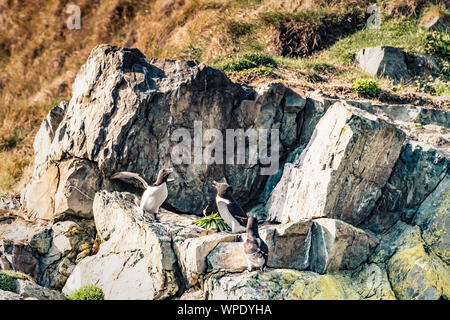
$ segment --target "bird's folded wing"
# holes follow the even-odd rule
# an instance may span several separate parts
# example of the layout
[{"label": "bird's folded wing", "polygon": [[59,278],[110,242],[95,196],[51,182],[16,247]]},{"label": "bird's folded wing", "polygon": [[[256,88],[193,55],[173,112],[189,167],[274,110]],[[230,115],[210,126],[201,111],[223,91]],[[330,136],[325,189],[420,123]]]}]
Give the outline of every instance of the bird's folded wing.
[{"label": "bird's folded wing", "polygon": [[139,180],[143,185],[144,189],[146,189],[148,188],[148,184],[141,176],[136,173],[128,172],[118,172],[111,176],[111,179],[115,179],[122,180],[126,181],[126,180],[131,178]]},{"label": "bird's folded wing", "polygon": [[236,201],[231,201],[227,206],[228,210],[239,223],[241,225],[245,227],[246,227],[248,218],[244,211],[243,210]]}]

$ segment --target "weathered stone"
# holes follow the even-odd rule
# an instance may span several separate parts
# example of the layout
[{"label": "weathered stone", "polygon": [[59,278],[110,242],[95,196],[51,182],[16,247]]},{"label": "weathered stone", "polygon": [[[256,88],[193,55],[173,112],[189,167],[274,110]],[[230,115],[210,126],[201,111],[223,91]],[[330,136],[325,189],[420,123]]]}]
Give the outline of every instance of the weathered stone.
[{"label": "weathered stone", "polygon": [[353,106],[367,111],[386,120],[390,120],[397,124],[402,123],[409,123],[425,125],[432,124],[446,128],[450,128],[450,112],[446,110],[429,108],[411,105],[381,105],[373,104],[368,101],[345,100],[345,102]]},{"label": "weathered stone", "polygon": [[52,164],[42,173],[40,177],[34,177],[31,182],[27,185],[24,200],[27,211],[30,216],[35,218],[51,220],[54,216],[55,209],[54,200],[54,195],[57,190],[59,182],[59,170],[57,165]]},{"label": "weathered stone", "polygon": [[0,290],[0,301],[3,300],[23,300],[23,298],[18,294],[17,293],[8,291]]},{"label": "weathered stone", "polygon": [[44,229],[42,232],[34,234],[31,238],[30,241],[30,246],[36,250],[39,254],[45,254],[49,251],[51,244],[52,240],[52,236],[50,230],[51,229]]},{"label": "weathered stone", "polygon": [[360,68],[369,73],[381,77],[386,77],[393,80],[397,83],[400,82],[404,82],[411,77],[408,71],[403,49],[389,46],[380,46],[376,47],[371,47],[363,49],[356,54],[356,62]]},{"label": "weathered stone", "polygon": [[406,58],[407,66],[409,71],[412,76],[418,76],[422,75],[426,72],[433,73],[437,73],[440,71],[439,64],[438,60],[432,56],[427,54],[407,53]]},{"label": "weathered stone", "polygon": [[27,191],[25,197],[25,201],[28,211],[33,218],[52,220],[63,215],[71,215],[83,218],[92,218],[92,205],[93,197],[99,185],[99,174],[97,168],[89,161],[77,159],[63,160],[57,165],[50,165],[42,174],[39,178],[34,177],[32,181],[27,187]]},{"label": "weathered stone", "polygon": [[261,228],[260,233],[262,239],[266,242],[269,247],[268,267],[277,268],[288,268],[302,270],[306,269],[309,265],[309,254],[311,243],[311,236],[310,231],[312,222],[307,220],[281,225],[269,225]]},{"label": "weathered stone", "polygon": [[298,164],[301,153],[304,150],[305,146],[300,146],[295,149],[289,153],[287,158],[284,164],[281,164],[280,169],[276,173],[272,175],[268,178],[264,188],[259,198],[259,202],[260,201],[268,208],[273,207],[267,203],[270,197],[270,203],[276,200],[277,196],[282,196],[281,193],[285,191],[280,190],[282,185],[284,185],[284,183],[280,185],[278,192],[272,193],[280,180],[283,177],[286,166],[291,166],[288,164]]},{"label": "weathered stone", "polygon": [[291,175],[293,170],[295,170],[295,165],[291,163],[285,163],[282,177],[276,185],[269,199],[266,204],[268,215],[268,221],[282,221],[283,217],[282,216],[286,200],[289,182],[291,181]]},{"label": "weathered stone", "polygon": [[[369,113],[342,103],[336,103],[328,109],[317,125],[310,142],[300,157],[300,166],[292,169],[288,181],[286,197],[283,207],[271,213],[271,219],[286,223],[314,217],[326,217],[339,219],[352,224],[357,225],[367,218],[381,195],[381,189],[385,184],[398,157],[404,138],[404,134],[393,126]],[[277,212],[282,209],[282,213]]]},{"label": "weathered stone", "polygon": [[51,290],[47,288],[40,286],[35,283],[31,281],[18,279],[16,282],[16,292],[22,296],[23,298],[27,298],[31,297],[40,300],[66,300],[65,296],[55,290]]},{"label": "weathered stone", "polygon": [[320,119],[325,113],[331,104],[330,100],[326,99],[318,93],[314,92],[306,99],[306,104],[304,110],[303,109],[301,128],[299,138],[299,142],[302,146],[308,144],[311,138],[315,128]]},{"label": "weathered stone", "polygon": [[297,93],[291,89],[287,88],[285,93],[284,95],[285,101],[284,106],[285,112],[289,112],[296,113],[303,110],[306,104],[306,99],[302,97]]},{"label": "weathered stone", "polygon": [[297,140],[297,114],[295,113],[285,113],[283,116],[280,134],[280,138],[282,143],[289,147],[295,145],[295,144]]},{"label": "weathered stone", "polygon": [[62,161],[59,165],[60,175],[58,189],[55,194],[55,217],[64,214],[68,214],[83,218],[92,218],[92,204],[95,193],[99,186],[99,174],[94,164],[84,160],[73,159],[68,161]]},{"label": "weathered stone", "polygon": [[29,275],[36,279],[38,277],[40,270],[39,265],[39,261],[36,252],[26,243],[20,241],[16,241],[4,239],[0,239],[0,269],[11,270],[19,271]]},{"label": "weathered stone", "polygon": [[[309,266],[309,253],[311,245],[311,237],[310,230],[312,223],[311,221],[303,221],[282,225],[268,225],[260,227],[259,233],[261,238],[266,242],[269,248],[269,253],[267,266],[273,268],[286,268],[304,270]],[[209,270],[232,271],[239,271],[247,268],[247,262],[245,254],[243,250],[243,243],[246,239],[246,235],[244,234],[241,241],[237,243],[224,242],[217,245],[215,249],[210,252],[207,258]]]},{"label": "weathered stone", "polygon": [[20,196],[21,195],[13,195],[15,194],[5,197],[2,196],[0,199],[0,211],[6,211],[10,212],[17,211],[21,209]]},{"label": "weathered stone", "polygon": [[330,273],[342,270],[355,269],[366,261],[378,243],[378,240],[373,236],[360,229],[339,220],[324,218],[314,219],[312,231],[311,258],[310,269],[315,272],[322,273]]},{"label": "weathered stone", "polygon": [[448,266],[444,263],[431,251],[425,248],[421,235],[419,226],[410,226],[400,221],[381,237],[381,241],[370,261],[377,263],[382,263],[386,265],[390,283],[395,294],[398,299],[437,299],[449,297],[449,288],[450,274]]},{"label": "weathered stone", "polygon": [[395,224],[401,216],[405,221],[410,222],[419,207],[443,179],[447,176],[450,169],[450,155],[443,151],[422,143],[407,140],[404,144],[398,160],[387,183],[383,189],[382,196],[366,226],[375,232],[381,232],[389,228]]},{"label": "weathered stone", "polygon": [[55,133],[58,127],[62,120],[67,109],[68,103],[64,101],[59,105],[52,108],[49,112],[46,118],[43,120],[34,140],[33,148],[35,153],[35,165],[33,175],[34,177],[39,178],[43,171],[46,169],[48,151],[50,147],[55,136]]},{"label": "weathered stone", "polygon": [[161,299],[173,296],[186,286],[194,286],[206,271],[206,258],[209,253],[219,243],[223,241],[238,241],[239,234],[216,233],[203,236],[201,229],[192,224],[195,218],[187,215],[178,215],[163,211],[159,213],[160,222],[148,222],[143,220],[142,215],[134,203],[134,198],[131,194],[109,193],[105,191],[96,195],[93,206],[95,221],[99,236],[103,242],[98,253],[94,256],[88,256],[78,263],[63,289],[64,293],[68,294],[81,286],[91,283],[95,283],[103,289],[106,299]]},{"label": "weathered stone", "polygon": [[231,272],[241,271],[247,268],[247,261],[244,250],[243,245],[244,238],[243,241],[237,242],[224,242],[220,243],[208,254],[207,259],[208,271],[214,270],[227,271],[233,271]]},{"label": "weathered stone", "polygon": [[422,245],[419,244],[415,246],[401,249],[389,260],[387,267],[390,280],[393,289],[399,299],[438,300],[443,296],[447,298],[450,296],[450,275],[448,267],[441,264],[426,253]]},{"label": "weathered stone", "polygon": [[178,299],[183,300],[204,300],[203,293],[203,291],[199,289],[193,290],[195,289],[191,289],[183,293],[183,295]]},{"label": "weathered stone", "polygon": [[[214,190],[209,181],[225,178],[234,186],[236,199],[244,206],[252,201],[263,187],[267,177],[259,174],[261,168],[259,164],[201,166],[191,161],[190,165],[177,165],[172,163],[171,153],[176,142],[171,140],[172,133],[177,129],[183,129],[193,135],[194,121],[201,121],[204,129],[215,128],[225,133],[225,129],[280,129],[282,125],[284,101],[288,102],[286,109],[301,111],[304,102],[301,97],[291,92],[284,98],[286,87],[280,83],[272,83],[253,89],[234,84],[220,71],[192,61],[147,60],[139,50],[119,48],[107,45],[99,45],[93,49],[89,57],[78,73],[73,86],[72,98],[63,113],[63,119],[45,120],[36,141],[36,145],[47,145],[51,140],[51,147],[40,150],[34,166],[37,173],[25,192],[26,206],[30,212],[36,212],[36,216],[48,218],[62,212],[87,216],[93,193],[105,188],[109,183],[107,178],[117,171],[130,171],[139,173],[150,181],[154,180],[160,168],[170,166],[175,169],[173,176],[177,181],[169,186],[169,197],[167,201],[179,211],[200,214],[210,201],[206,194],[213,196]],[[294,116],[285,116],[284,139],[288,145],[295,142]],[[81,161],[77,171],[73,172],[61,163],[73,159]],[[102,186],[90,180],[91,172],[100,178]],[[55,190],[60,175],[63,183]],[[88,181],[83,180],[83,167]],[[57,124],[55,133],[50,128]],[[66,176],[72,183],[65,183]]]},{"label": "weathered stone", "polygon": [[360,295],[362,299],[373,300],[395,300],[396,298],[389,281],[386,270],[382,269],[376,264],[365,264],[360,271],[353,275],[352,279],[352,283],[355,287],[355,291]]},{"label": "weathered stone", "polygon": [[176,257],[172,249],[171,235],[163,223],[150,224],[142,220],[142,216],[133,202],[121,200],[116,194],[110,194],[106,192],[96,194],[93,205],[95,222],[99,235],[103,241],[97,254],[85,258],[78,263],[67,281],[62,292],[67,295],[87,284],[95,284],[102,288],[106,299],[154,299],[168,297],[174,295],[180,288],[175,274],[177,270],[176,263]]},{"label": "weathered stone", "polygon": [[450,264],[450,180],[450,175],[447,175],[443,180],[421,205],[414,218],[413,223],[418,225],[422,232],[422,238],[435,254],[447,264]]},{"label": "weathered stone", "polygon": [[205,297],[210,300],[223,299],[274,300],[286,299],[303,300],[338,300],[349,299],[354,300],[358,299],[385,300],[396,299],[390,287],[386,272],[375,264],[371,264],[353,273],[345,272],[334,274],[320,275],[310,271],[299,271],[284,269],[276,269],[264,272],[248,272],[237,274],[227,274],[221,273],[213,274],[205,281]]},{"label": "weathered stone", "polygon": [[[177,254],[184,274],[187,281],[190,286],[195,286],[207,269],[207,256],[220,242],[235,242],[240,240],[240,234],[217,233],[201,237],[187,239],[184,241],[177,241],[174,246]],[[234,264],[234,258],[231,262]]]},{"label": "weathered stone", "polygon": [[76,259],[79,253],[83,250],[83,246],[91,246],[95,236],[95,229],[92,221],[81,221],[77,222],[71,221],[62,221],[54,224],[51,230],[52,240],[51,245],[47,252],[40,257],[40,261],[41,275],[39,279],[39,283],[49,288],[61,289],[75,267]]}]

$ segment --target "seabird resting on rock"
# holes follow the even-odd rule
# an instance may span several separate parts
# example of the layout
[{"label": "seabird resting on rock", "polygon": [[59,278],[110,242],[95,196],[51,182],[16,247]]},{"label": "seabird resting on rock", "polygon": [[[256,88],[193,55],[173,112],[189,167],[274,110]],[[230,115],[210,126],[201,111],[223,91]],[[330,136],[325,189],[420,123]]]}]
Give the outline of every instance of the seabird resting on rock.
[{"label": "seabird resting on rock", "polygon": [[156,216],[160,207],[166,199],[168,195],[168,192],[166,182],[171,182],[175,179],[168,179],[169,175],[174,171],[171,169],[163,169],[160,170],[156,181],[153,185],[149,185],[142,177],[135,173],[129,172],[120,172],[115,174],[110,178],[113,179],[126,180],[132,178],[139,180],[142,183],[145,190],[142,196],[139,204],[139,208],[141,209],[143,216],[147,218],[147,213],[152,214],[154,219],[157,220]]},{"label": "seabird resting on rock", "polygon": [[268,257],[268,247],[266,243],[260,238],[258,230],[258,221],[256,217],[250,217],[248,220],[246,230],[247,238],[243,245],[245,254],[247,259],[248,271],[252,271],[253,268],[259,268],[262,272],[267,263]]},{"label": "seabird resting on rock", "polygon": [[215,181],[212,183],[217,190],[216,201],[217,207],[220,215],[232,230],[232,233],[244,232],[247,222],[248,217],[243,210],[235,200],[232,196],[232,187],[226,183],[219,183]]}]

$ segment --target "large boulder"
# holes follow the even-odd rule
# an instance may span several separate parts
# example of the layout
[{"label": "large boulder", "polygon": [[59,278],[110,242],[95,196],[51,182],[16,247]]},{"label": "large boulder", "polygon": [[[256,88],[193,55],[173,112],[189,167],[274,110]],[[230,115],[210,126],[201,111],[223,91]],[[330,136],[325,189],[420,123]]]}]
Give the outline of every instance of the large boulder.
[{"label": "large boulder", "polygon": [[363,49],[356,54],[356,62],[360,68],[369,73],[381,77],[386,77],[395,81],[396,82],[404,82],[412,77],[409,74],[403,49],[389,46],[380,46],[376,47],[370,47]]},{"label": "large boulder", "polygon": [[67,295],[84,285],[95,284],[101,287],[107,299],[162,299],[172,297],[182,293],[187,288],[201,285],[203,276],[207,270],[207,255],[221,242],[239,241],[240,234],[217,233],[205,234],[202,229],[193,224],[197,217],[190,215],[180,215],[162,210],[159,215],[160,222],[153,222],[145,220],[135,204],[135,196],[129,193],[123,193],[102,191],[96,194],[93,208],[96,227],[102,243],[98,252],[94,255],[86,257],[78,263],[64,286],[63,291]]},{"label": "large boulder", "polygon": [[310,142],[301,155],[300,164],[291,170],[288,177],[279,181],[287,184],[287,188],[280,188],[280,192],[286,192],[284,204],[277,203],[277,210],[268,209],[271,214],[270,220],[286,223],[316,217],[326,217],[338,219],[357,226],[368,217],[381,195],[381,189],[385,184],[398,157],[405,137],[404,133],[388,123],[367,112],[342,103],[334,103],[320,120],[316,127]]},{"label": "large boulder", "polygon": [[94,214],[96,226],[100,238],[103,242],[95,255],[87,257],[78,263],[63,288],[63,293],[67,295],[85,285],[95,284],[102,288],[106,299],[154,299],[168,297],[175,294],[180,288],[176,278],[177,262],[176,256],[172,249],[172,241],[171,236],[164,224],[146,224],[141,215],[132,202],[113,194],[103,192],[96,195],[94,202]]},{"label": "large boulder", "polygon": [[[206,164],[199,158],[193,159],[192,144],[194,131],[198,131],[193,121],[199,121],[203,129],[217,129],[226,137],[226,129],[252,129],[279,130],[282,143],[280,147],[281,157],[296,146],[301,123],[301,114],[307,101],[280,83],[270,83],[254,89],[241,86],[230,81],[223,72],[193,61],[177,61],[164,59],[148,60],[138,49],[127,49],[106,45],[99,45],[93,49],[89,57],[76,76],[70,102],[53,108],[42,124],[35,142],[36,154],[33,179],[28,185],[23,197],[28,211],[37,218],[56,219],[63,215],[86,217],[92,216],[92,202],[95,192],[110,187],[109,177],[117,171],[130,171],[138,173],[151,182],[162,167],[173,167],[175,182],[169,186],[169,203],[180,212],[199,214],[210,203],[215,191],[209,181],[225,179],[234,187],[236,198],[245,206],[255,200],[264,186],[267,176],[261,174],[262,164]],[[178,142],[191,149],[188,156],[190,163],[177,164],[171,156]]]},{"label": "large boulder", "polygon": [[378,244],[377,238],[360,229],[339,220],[324,218],[314,219],[312,231],[312,241],[310,255],[310,269],[318,273],[332,273],[341,270],[355,269],[366,261]]},{"label": "large boulder", "polygon": [[60,219],[65,216],[75,216],[81,218],[92,218],[92,203],[95,193],[99,187],[100,178],[98,170],[94,164],[89,161],[81,159],[71,159],[67,160],[63,160],[58,164],[51,164],[38,179],[33,178],[27,188],[25,202],[29,215],[35,218],[51,220]]}]

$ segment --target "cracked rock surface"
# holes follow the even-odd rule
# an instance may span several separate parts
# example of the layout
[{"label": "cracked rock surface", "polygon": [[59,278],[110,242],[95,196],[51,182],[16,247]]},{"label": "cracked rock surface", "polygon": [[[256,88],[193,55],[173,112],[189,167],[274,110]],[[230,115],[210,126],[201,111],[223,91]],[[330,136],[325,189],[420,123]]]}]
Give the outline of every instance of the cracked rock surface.
[{"label": "cracked rock surface", "polygon": [[[102,288],[106,299],[449,299],[450,215],[450,112],[407,105],[377,105],[364,101],[328,99],[315,92],[303,97],[281,83],[272,82],[253,88],[233,83],[220,71],[196,62],[146,58],[139,50],[100,45],[94,48],[76,77],[71,100],[54,107],[43,121],[34,143],[35,157],[33,176],[20,196],[0,199],[0,269],[20,271],[32,277],[31,283],[20,282],[16,292],[0,291],[0,299],[59,299],[84,285],[94,284]],[[203,129],[215,128],[224,134],[226,129],[278,129],[280,139],[279,168],[270,176],[261,175],[261,164],[174,164],[171,157],[174,145],[171,136],[177,129],[193,134],[195,121],[202,121]],[[207,205],[215,211],[213,180],[226,179],[233,188],[233,195],[249,215],[256,215],[261,223],[259,233],[269,246],[269,259],[266,270],[248,272],[242,244],[247,235],[203,230],[193,224]],[[110,176],[119,170],[140,173],[151,184],[160,168],[173,167],[175,182],[169,185],[168,202],[177,213],[161,209],[158,222],[144,219],[135,205],[142,192],[134,186],[111,180]]]}]

